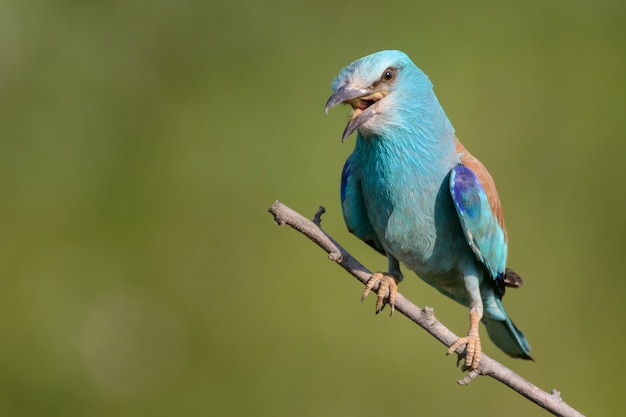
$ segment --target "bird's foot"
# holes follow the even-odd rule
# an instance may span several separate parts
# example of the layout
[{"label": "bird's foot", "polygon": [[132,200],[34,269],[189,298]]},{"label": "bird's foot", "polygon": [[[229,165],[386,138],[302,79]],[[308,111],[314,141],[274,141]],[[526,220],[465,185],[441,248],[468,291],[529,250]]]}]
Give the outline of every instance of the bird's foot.
[{"label": "bird's foot", "polygon": [[468,335],[468,336],[457,339],[448,350],[447,353],[449,355],[455,352],[457,348],[462,346],[466,346],[465,353],[465,362],[463,366],[463,370],[470,370],[477,369],[480,362],[481,352],[482,352],[480,339],[478,335]]},{"label": "bird's foot", "polygon": [[462,368],[464,370],[474,370],[478,368],[480,361],[482,351],[478,328],[480,318],[477,312],[474,311],[470,313],[470,329],[466,337],[459,338],[451,345],[446,354],[449,355],[455,352],[460,346],[465,346],[465,362]]},{"label": "bird's foot", "polygon": [[377,314],[384,308],[385,304],[389,304],[391,310],[390,315],[392,315],[395,308],[395,301],[398,288],[398,283],[401,279],[389,273],[375,272],[370,278],[362,294],[361,300],[362,302],[376,284],[380,284],[377,292],[376,313]]}]

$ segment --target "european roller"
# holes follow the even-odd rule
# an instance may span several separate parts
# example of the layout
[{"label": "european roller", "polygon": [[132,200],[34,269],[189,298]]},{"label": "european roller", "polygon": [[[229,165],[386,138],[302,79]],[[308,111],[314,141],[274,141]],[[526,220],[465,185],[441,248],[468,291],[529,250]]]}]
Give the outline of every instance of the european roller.
[{"label": "european roller", "polygon": [[520,287],[522,279],[507,267],[507,235],[501,205],[493,179],[480,161],[470,154],[456,137],[454,129],[434,93],[431,81],[403,52],[388,50],[365,56],[342,69],[332,84],[333,93],[326,103],[325,112],[341,103],[350,104],[353,109],[341,141],[357,130],[355,149],[344,164],[341,181],[341,197],[343,216],[349,231],[388,258],[388,271],[373,273],[363,293],[364,298],[376,284],[380,284],[376,308],[377,314],[387,302],[393,312],[398,283],[404,278],[399,267],[401,263],[443,294],[469,308],[469,330],[466,337],[459,338],[448,350],[448,354],[465,345],[465,369],[477,369],[482,352],[479,332],[479,321],[483,322],[495,345],[512,357],[530,359],[530,347],[524,336],[511,321],[502,304],[505,286]]}]

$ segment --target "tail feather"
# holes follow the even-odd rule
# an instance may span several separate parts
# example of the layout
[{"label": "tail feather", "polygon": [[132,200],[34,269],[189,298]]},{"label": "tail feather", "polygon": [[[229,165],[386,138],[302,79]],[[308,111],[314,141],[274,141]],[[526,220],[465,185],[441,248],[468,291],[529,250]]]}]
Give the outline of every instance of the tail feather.
[{"label": "tail feather", "polygon": [[[498,320],[487,317],[483,317],[483,321],[486,327],[489,336],[496,346],[509,355],[516,358],[532,360],[530,355],[531,347],[523,334],[512,322],[505,313],[505,320]],[[504,310],[500,302],[498,303],[503,313]]]}]

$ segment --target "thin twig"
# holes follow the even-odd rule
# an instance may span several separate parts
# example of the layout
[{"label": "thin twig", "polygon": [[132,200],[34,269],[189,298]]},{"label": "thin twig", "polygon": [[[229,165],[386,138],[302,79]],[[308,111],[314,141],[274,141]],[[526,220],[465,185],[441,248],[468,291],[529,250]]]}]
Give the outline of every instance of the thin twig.
[{"label": "thin twig", "polygon": [[[274,216],[274,221],[279,225],[288,225],[303,234],[327,252],[330,259],[338,264],[362,283],[366,284],[372,273],[360,263],[333,239],[320,228],[321,222],[321,216],[326,210],[321,206],[315,215],[313,222],[278,201],[267,210]],[[551,394],[542,390],[482,352],[479,368],[470,372],[462,379],[456,382],[462,385],[468,384],[479,375],[487,375],[501,382],[528,399],[542,407],[556,416],[571,417],[579,417],[583,415],[563,401],[558,391],[553,390]],[[457,336],[436,319],[432,308],[426,307],[422,310],[399,293],[396,298],[395,309],[413,321],[442,343],[448,347],[456,340]],[[461,358],[464,353],[464,349],[460,348],[456,352]],[[379,290],[375,286],[374,291]]]}]

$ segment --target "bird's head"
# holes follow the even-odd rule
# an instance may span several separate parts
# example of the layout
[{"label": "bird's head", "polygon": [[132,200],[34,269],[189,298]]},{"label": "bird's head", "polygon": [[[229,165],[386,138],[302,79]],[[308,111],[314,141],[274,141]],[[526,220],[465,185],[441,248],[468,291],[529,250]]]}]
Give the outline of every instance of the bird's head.
[{"label": "bird's head", "polygon": [[425,74],[416,66],[404,52],[393,50],[386,50],[363,57],[343,68],[332,84],[333,93],[326,103],[325,110],[326,115],[330,109],[341,103],[350,104],[353,109],[348,123],[342,135],[342,142],[356,129],[364,133],[378,134],[380,129],[397,119],[400,112],[418,104],[421,95],[426,92],[432,92],[432,85]]}]

